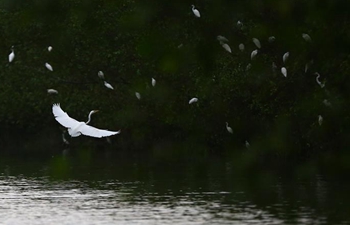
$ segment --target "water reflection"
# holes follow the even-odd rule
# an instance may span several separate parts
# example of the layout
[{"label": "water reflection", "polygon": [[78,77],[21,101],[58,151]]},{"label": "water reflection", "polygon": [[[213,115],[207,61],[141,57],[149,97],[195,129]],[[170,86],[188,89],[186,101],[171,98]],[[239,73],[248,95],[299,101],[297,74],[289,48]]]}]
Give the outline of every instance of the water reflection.
[{"label": "water reflection", "polygon": [[58,156],[46,160],[2,160],[0,168],[2,172],[0,179],[0,216],[3,224],[334,224],[349,223],[349,218],[343,210],[349,208],[349,204],[346,200],[349,185],[330,182],[325,180],[323,176],[317,174],[308,179],[293,179],[275,176],[267,172],[250,174],[244,176],[233,173],[232,166],[225,162],[213,160],[205,163],[179,162],[167,164],[143,159],[142,163],[137,160],[128,160],[110,161],[99,158],[89,158],[88,162],[78,157],[69,158]]}]

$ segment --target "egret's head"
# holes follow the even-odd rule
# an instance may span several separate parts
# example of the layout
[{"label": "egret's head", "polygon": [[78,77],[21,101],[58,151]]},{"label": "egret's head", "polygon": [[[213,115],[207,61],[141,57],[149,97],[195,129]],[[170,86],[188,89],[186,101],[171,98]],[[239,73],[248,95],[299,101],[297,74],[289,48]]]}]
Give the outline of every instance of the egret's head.
[{"label": "egret's head", "polygon": [[99,110],[92,110],[91,113],[92,114],[99,112]]}]

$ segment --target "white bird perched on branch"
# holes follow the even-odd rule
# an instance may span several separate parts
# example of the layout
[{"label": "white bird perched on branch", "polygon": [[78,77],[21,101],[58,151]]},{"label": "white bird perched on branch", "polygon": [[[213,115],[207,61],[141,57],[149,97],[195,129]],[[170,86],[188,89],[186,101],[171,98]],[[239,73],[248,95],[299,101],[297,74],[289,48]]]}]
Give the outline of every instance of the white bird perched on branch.
[{"label": "white bird perched on branch", "polygon": [[273,43],[275,40],[276,39],[275,36],[270,36],[268,39],[269,44],[270,43]]},{"label": "white bird perched on branch", "polygon": [[45,66],[48,70],[53,71],[53,69],[51,65],[49,63],[45,63]]},{"label": "white bird perched on branch", "polygon": [[239,50],[243,52],[245,48],[244,44],[242,43],[240,44],[239,44],[238,48],[239,46]]},{"label": "white bird perched on branch", "polygon": [[196,10],[194,5],[192,5],[192,6],[192,11],[195,16],[199,18],[200,18],[200,13],[197,9]]},{"label": "white bird perched on branch", "polygon": [[289,52],[286,52],[283,56],[283,62],[286,63],[286,62],[289,57]]},{"label": "white bird perched on branch", "polygon": [[153,85],[153,88],[156,84],[156,81],[153,77],[151,80],[152,87]]},{"label": "white bird perched on branch", "polygon": [[108,89],[114,90],[113,86],[107,82],[105,80],[104,83],[105,87],[110,88]]},{"label": "white bird perched on branch", "polygon": [[281,68],[281,72],[285,78],[286,76],[287,78],[287,69],[284,67]]},{"label": "white bird perched on branch", "polygon": [[191,104],[197,102],[198,102],[198,98],[193,98],[189,100],[189,104]]},{"label": "white bird perched on branch", "polygon": [[53,46],[49,46],[48,49],[49,52],[51,52],[53,48],[51,47]]},{"label": "white bird perched on branch", "polygon": [[232,128],[228,126],[228,122],[226,122],[226,128],[229,133],[233,134],[233,129]]},{"label": "white bird perched on branch", "polygon": [[221,35],[219,35],[218,34],[217,39],[220,43],[223,42],[229,42],[227,38]]},{"label": "white bird perched on branch", "polygon": [[252,40],[257,47],[260,48],[261,48],[261,46],[260,41],[256,38],[252,38]]},{"label": "white bird perched on branch", "polygon": [[54,89],[47,89],[47,93],[50,94],[58,94],[58,91]]},{"label": "white bird perched on branch", "polygon": [[305,41],[310,42],[311,42],[311,38],[308,34],[304,33],[303,32],[302,36]]},{"label": "white bird perched on branch", "polygon": [[321,126],[323,122],[323,117],[320,115],[318,115],[318,120],[319,126]]},{"label": "white bird perched on branch", "polygon": [[258,54],[258,50],[256,49],[257,50],[253,50],[251,54],[251,59],[252,61],[254,57]]},{"label": "white bird perched on branch", "polygon": [[139,92],[135,92],[135,96],[138,97],[136,98],[140,100],[141,98],[141,96]]},{"label": "white bird perched on branch", "polygon": [[72,118],[65,112],[61,109],[60,104],[53,104],[52,108],[53,116],[54,114],[56,120],[63,126],[67,128],[68,128],[68,133],[69,133],[71,137],[76,137],[82,135],[99,138],[113,135],[121,133],[119,129],[119,131],[111,131],[99,129],[88,125],[86,125],[90,122],[92,114],[98,112],[98,110],[93,110],[89,113],[87,122],[80,122]]},{"label": "white bird perched on branch", "polygon": [[10,64],[13,60],[15,56],[14,50],[14,46],[11,47],[11,52],[8,57],[9,61]]},{"label": "white bird perched on branch", "polygon": [[231,53],[232,52],[230,46],[229,45],[225,43],[221,43],[222,47],[228,52]]},{"label": "white bird perched on branch", "polygon": [[99,78],[104,80],[104,73],[102,71],[98,71],[98,76]]}]

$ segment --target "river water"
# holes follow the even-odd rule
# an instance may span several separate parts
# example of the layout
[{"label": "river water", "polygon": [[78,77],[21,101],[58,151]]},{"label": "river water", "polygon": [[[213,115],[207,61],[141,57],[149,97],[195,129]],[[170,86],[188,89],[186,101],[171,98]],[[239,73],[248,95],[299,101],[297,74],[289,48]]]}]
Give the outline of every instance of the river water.
[{"label": "river water", "polygon": [[170,160],[141,156],[132,156],[86,151],[76,153],[66,152],[40,156],[2,156],[0,160],[0,224],[153,224],[319,224],[350,224],[350,185],[345,181],[320,174],[316,169],[305,166],[298,168],[293,172],[285,171],[264,170],[260,168],[244,169],[235,166],[234,160],[228,161],[222,158],[209,157],[199,160],[194,158]]}]

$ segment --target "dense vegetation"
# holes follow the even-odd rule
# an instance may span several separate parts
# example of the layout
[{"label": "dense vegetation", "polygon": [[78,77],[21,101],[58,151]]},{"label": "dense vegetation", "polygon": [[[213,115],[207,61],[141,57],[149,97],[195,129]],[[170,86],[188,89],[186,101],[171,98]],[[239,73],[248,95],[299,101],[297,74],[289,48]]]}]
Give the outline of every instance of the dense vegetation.
[{"label": "dense vegetation", "polygon": [[[349,146],[350,133],[349,100],[350,43],[349,10],[350,2],[337,0],[318,1],[314,0],[250,1],[209,0],[194,2],[202,16],[198,19],[192,14],[190,1],[74,0],[46,0],[32,1],[9,0],[1,2],[0,25],[0,52],[2,56],[0,64],[0,126],[5,129],[19,129],[31,132],[50,127],[59,130],[51,112],[52,103],[59,102],[68,115],[83,121],[92,108],[102,111],[93,117],[93,126],[114,130],[122,129],[122,134],[115,138],[127,143],[142,146],[147,143],[162,140],[177,140],[192,148],[201,142],[205,148],[230,150],[243,147],[246,140],[267,154],[311,153],[315,150],[328,149],[339,151]],[[231,54],[224,50],[217,39],[217,35],[225,35],[232,50]],[[251,61],[250,54],[256,47],[252,41],[253,37],[259,38],[262,46],[257,56]],[[97,75],[100,70],[104,72],[106,80],[114,86],[114,90],[107,89]],[[13,62],[7,63],[11,47],[14,46],[16,56]],[[47,88],[58,89],[59,95],[47,95]],[[289,74],[286,78],[279,72],[282,65],[287,68]],[[281,55],[290,51],[290,56],[284,66]],[[316,71],[325,87],[321,88],[316,82]],[[308,42],[302,38],[302,33],[310,34],[312,41]],[[198,97],[199,101],[191,106],[187,103],[193,97]],[[47,61],[53,66],[53,73],[44,67]],[[225,122],[233,128],[233,135],[227,132]],[[320,127],[317,116],[321,114],[324,120]],[[242,53],[238,48],[240,42],[246,46]],[[269,44],[268,37],[276,36],[275,42]],[[151,77],[157,80],[156,87],[151,86]],[[134,96],[137,90],[141,95],[141,101]],[[276,72],[272,70],[272,62],[277,64]],[[238,19],[243,23],[242,27],[236,26]],[[53,46],[52,52],[46,51],[49,45]],[[310,68],[305,72],[306,63]],[[247,70],[248,63],[252,67]]]}]

